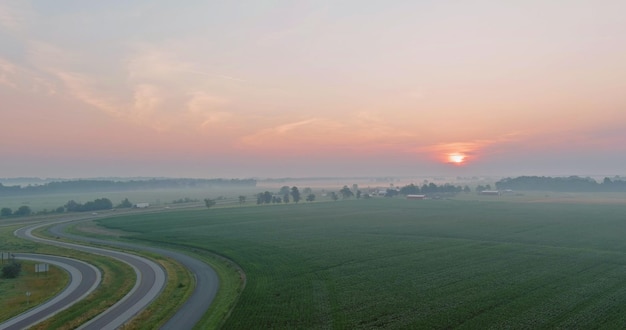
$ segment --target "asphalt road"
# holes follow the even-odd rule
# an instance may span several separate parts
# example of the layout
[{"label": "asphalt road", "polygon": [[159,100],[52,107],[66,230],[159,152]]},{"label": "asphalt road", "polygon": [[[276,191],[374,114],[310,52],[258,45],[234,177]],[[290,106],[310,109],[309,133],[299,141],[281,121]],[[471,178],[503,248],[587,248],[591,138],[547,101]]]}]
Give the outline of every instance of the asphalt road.
[{"label": "asphalt road", "polygon": [[101,283],[101,272],[95,267],[89,264],[79,260],[56,256],[20,253],[14,253],[15,259],[34,261],[40,263],[48,263],[62,268],[70,274],[70,281],[63,291],[44,303],[4,322],[0,324],[0,329],[5,329],[9,330],[18,329],[25,329],[48,318],[80,301],[92,292]]},{"label": "asphalt road", "polygon": [[73,240],[78,240],[102,245],[106,245],[150,252],[173,258],[189,269],[194,275],[196,282],[195,289],[189,298],[177,312],[161,329],[174,330],[192,329],[200,320],[209,308],[213,301],[219,288],[219,278],[216,272],[208,264],[182,253],[160,248],[153,247],[116,241],[112,241],[90,238],[65,233],[64,229],[70,223],[60,223],[51,227],[49,231],[56,236],[61,236],[69,238]]},{"label": "asphalt road", "polygon": [[[80,329],[115,329],[120,327],[138,313],[147,307],[159,294],[166,285],[166,273],[159,265],[152,261],[142,257],[128,253],[81,245],[50,240],[36,237],[31,234],[32,230],[42,226],[48,225],[48,223],[19,228],[15,233],[16,236],[40,242],[46,244],[59,246],[115,258],[128,264],[134,269],[138,279],[135,285],[127,295],[121,300],[105,311],[79,328]],[[59,232],[58,236],[65,236]]]}]

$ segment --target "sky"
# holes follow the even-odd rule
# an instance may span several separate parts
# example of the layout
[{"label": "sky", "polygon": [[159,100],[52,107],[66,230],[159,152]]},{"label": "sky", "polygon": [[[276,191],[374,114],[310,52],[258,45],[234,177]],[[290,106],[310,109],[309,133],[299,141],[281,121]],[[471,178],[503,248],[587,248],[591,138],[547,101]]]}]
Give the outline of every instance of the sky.
[{"label": "sky", "polygon": [[121,176],[210,177],[413,176],[431,175],[626,175],[626,2],[622,0],[400,1],[346,0],[338,1],[157,1],[4,0],[0,4],[0,177],[62,177],[67,178]]}]

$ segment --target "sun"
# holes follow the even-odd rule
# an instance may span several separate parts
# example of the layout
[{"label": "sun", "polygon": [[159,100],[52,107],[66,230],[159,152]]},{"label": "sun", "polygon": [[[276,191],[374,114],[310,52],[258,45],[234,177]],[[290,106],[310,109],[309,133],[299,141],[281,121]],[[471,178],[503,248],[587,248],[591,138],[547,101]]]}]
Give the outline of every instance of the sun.
[{"label": "sun", "polygon": [[460,165],[464,163],[465,161],[466,156],[462,154],[458,153],[448,154],[448,161],[453,164]]}]

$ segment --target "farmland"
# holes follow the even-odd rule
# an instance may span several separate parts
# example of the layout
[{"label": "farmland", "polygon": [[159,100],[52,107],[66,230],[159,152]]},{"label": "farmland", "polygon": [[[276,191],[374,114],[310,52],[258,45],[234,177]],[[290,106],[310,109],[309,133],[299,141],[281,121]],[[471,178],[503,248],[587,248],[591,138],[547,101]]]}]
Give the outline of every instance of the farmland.
[{"label": "farmland", "polygon": [[223,208],[168,212],[97,220],[104,226],[129,232],[128,238],[149,242],[167,242],[180,248],[217,253],[233,260],[246,271],[247,283],[225,328],[532,328],[623,328],[626,324],[626,241],[622,238],[626,229],[626,204],[498,202],[479,200],[417,200],[378,199],[316,203]]}]

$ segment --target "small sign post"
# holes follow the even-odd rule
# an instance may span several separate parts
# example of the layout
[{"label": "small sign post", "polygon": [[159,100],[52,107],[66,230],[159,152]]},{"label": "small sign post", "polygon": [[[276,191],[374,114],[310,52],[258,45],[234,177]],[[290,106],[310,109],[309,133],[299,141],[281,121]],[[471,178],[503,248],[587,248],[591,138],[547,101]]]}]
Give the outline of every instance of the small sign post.
[{"label": "small sign post", "polygon": [[47,275],[47,273],[49,269],[49,264],[45,263],[41,263],[43,264],[35,264],[35,271],[38,275],[38,273],[43,272]]},{"label": "small sign post", "polygon": [[31,296],[31,292],[29,291],[26,292],[27,301],[27,305],[29,305],[29,297]]},{"label": "small sign post", "polygon": [[0,255],[1,263],[4,264],[5,260],[9,261],[10,255],[10,253],[8,252],[0,252]]}]

